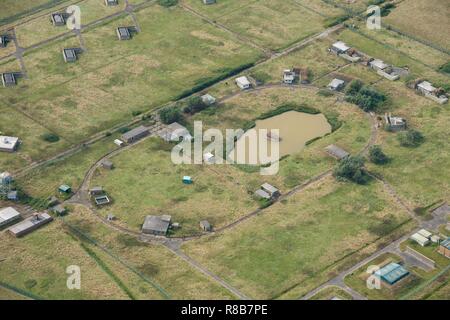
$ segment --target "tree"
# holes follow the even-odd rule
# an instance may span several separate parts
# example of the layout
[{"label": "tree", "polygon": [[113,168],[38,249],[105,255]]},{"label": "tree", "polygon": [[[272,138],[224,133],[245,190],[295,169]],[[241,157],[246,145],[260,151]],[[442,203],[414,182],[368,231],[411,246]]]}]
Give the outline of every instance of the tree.
[{"label": "tree", "polygon": [[372,163],[380,165],[385,164],[389,161],[389,158],[385,155],[380,146],[376,145],[374,146],[372,146],[369,150],[369,158]]},{"label": "tree", "polygon": [[338,165],[335,169],[333,175],[339,180],[348,181],[346,180],[352,181],[359,184],[365,184],[369,178],[367,174],[364,169],[364,159],[359,156],[350,156],[340,161]]},{"label": "tree", "polygon": [[207,108],[208,106],[202,99],[202,98],[198,96],[194,96],[187,99],[187,105],[184,109],[183,111],[186,113],[194,114],[203,110]]},{"label": "tree", "polygon": [[363,83],[359,80],[352,80],[345,91],[346,95],[354,95],[358,93],[361,89],[363,87]]},{"label": "tree", "polygon": [[158,4],[164,7],[170,7],[176,5],[178,2],[178,0],[158,0]]},{"label": "tree", "polygon": [[421,132],[417,131],[418,130],[409,129],[409,130],[402,132],[400,132],[397,136],[401,146],[408,147],[417,147],[424,142],[424,137]]},{"label": "tree", "polygon": [[359,80],[353,80],[349,85],[346,91],[346,100],[359,106],[363,110],[367,112],[376,110],[383,102],[387,100],[386,96],[383,93],[379,92],[375,89],[365,85]]},{"label": "tree", "polygon": [[174,122],[178,122],[182,120],[184,118],[183,117],[178,107],[167,107],[159,111],[159,115],[161,120],[164,124],[170,124]]}]

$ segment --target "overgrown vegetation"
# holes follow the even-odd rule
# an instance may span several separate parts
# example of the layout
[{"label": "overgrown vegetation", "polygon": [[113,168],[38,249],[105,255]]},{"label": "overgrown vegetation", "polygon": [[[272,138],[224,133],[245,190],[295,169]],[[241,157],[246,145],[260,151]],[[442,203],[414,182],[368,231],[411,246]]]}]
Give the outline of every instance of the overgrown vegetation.
[{"label": "overgrown vegetation", "polygon": [[402,132],[399,133],[397,137],[399,142],[401,146],[406,147],[417,147],[422,144],[425,138],[424,137],[422,133],[418,131],[413,129],[409,129],[409,130]]},{"label": "overgrown vegetation", "polygon": [[187,113],[192,115],[203,110],[207,108],[208,106],[202,99],[202,98],[198,96],[194,96],[187,99],[186,105],[183,110],[184,113]]},{"label": "overgrown vegetation", "polygon": [[376,164],[381,165],[385,164],[389,162],[389,158],[386,155],[382,150],[380,146],[376,145],[373,145],[369,150],[369,159],[372,163]]},{"label": "overgrown vegetation", "polygon": [[377,111],[380,107],[387,99],[387,98],[384,94],[369,86],[365,85],[359,80],[353,80],[345,91],[346,95],[345,99],[349,102],[357,105],[363,110],[367,112],[372,111]]},{"label": "overgrown vegetation", "polygon": [[343,181],[351,181],[359,184],[363,184],[368,183],[369,177],[364,168],[364,158],[357,156],[350,156],[342,160],[341,160],[335,169],[333,174],[338,180]]},{"label": "overgrown vegetation", "polygon": [[346,14],[336,17],[331,17],[326,19],[324,24],[326,28],[332,27],[339,24],[344,22],[345,21],[350,18],[350,15]]},{"label": "overgrown vegetation", "polygon": [[178,0],[158,0],[158,4],[164,7],[170,7],[175,5],[178,4]]},{"label": "overgrown vegetation", "polygon": [[446,63],[439,68],[439,70],[445,73],[450,74],[450,61]]},{"label": "overgrown vegetation", "polygon": [[41,138],[45,141],[46,141],[50,143],[54,143],[59,141],[60,140],[59,136],[53,133],[46,133],[41,136]]},{"label": "overgrown vegetation", "polygon": [[164,124],[170,124],[174,122],[180,122],[183,118],[183,116],[178,106],[174,106],[176,107],[166,107],[159,111],[159,115],[161,120]]}]

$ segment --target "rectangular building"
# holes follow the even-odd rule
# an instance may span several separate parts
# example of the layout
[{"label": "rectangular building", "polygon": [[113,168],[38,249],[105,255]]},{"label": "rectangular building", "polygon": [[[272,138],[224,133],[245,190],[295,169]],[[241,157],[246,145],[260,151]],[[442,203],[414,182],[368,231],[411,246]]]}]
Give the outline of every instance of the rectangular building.
[{"label": "rectangular building", "polygon": [[19,144],[19,138],[17,137],[4,136],[0,136],[0,151],[10,152],[14,152],[17,148]]},{"label": "rectangular building", "polygon": [[133,129],[123,134],[121,138],[124,141],[129,144],[133,143],[149,135],[149,128],[148,128],[144,126],[140,126],[138,127]]},{"label": "rectangular building", "polygon": [[13,208],[12,207],[8,207],[0,210],[0,227],[1,227],[10,223],[20,218],[20,213]]},{"label": "rectangular building", "polygon": [[20,237],[25,235],[52,221],[53,219],[49,214],[45,213],[39,213],[19,223],[14,225],[7,230],[13,235],[17,237]]}]

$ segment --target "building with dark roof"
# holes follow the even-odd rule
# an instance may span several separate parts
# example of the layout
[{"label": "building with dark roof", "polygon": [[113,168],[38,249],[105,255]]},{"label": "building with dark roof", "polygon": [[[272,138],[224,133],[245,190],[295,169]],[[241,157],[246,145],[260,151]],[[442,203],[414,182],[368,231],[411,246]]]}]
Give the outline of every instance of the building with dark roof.
[{"label": "building with dark roof", "polygon": [[157,235],[163,236],[166,235],[169,229],[171,223],[170,216],[154,216],[148,215],[145,219],[142,229],[142,233],[146,234]]},{"label": "building with dark roof", "polygon": [[208,222],[210,221],[204,220],[200,222],[200,227],[203,231],[207,232],[211,232],[212,230],[212,225]]},{"label": "building with dark roof", "polygon": [[58,13],[54,13],[52,14],[51,15],[51,20],[53,25],[56,26],[64,26],[66,23],[65,19],[63,15],[64,14]]},{"label": "building with dark roof", "polygon": [[118,5],[118,0],[105,0],[105,5],[108,6],[114,6]]},{"label": "building with dark roof", "polygon": [[438,249],[438,252],[448,258],[450,258],[450,237],[440,242]]},{"label": "building with dark roof", "polygon": [[17,84],[15,74],[13,73],[3,73],[1,74],[2,82],[4,87],[8,87],[13,86]]},{"label": "building with dark roof", "polygon": [[138,127],[133,129],[127,132],[122,135],[122,140],[129,144],[137,141],[145,137],[149,134],[149,128],[144,126],[140,126]]},{"label": "building with dark roof", "polygon": [[77,57],[75,49],[69,48],[67,49],[63,49],[63,54],[64,60],[66,63],[69,62],[75,62],[77,59]]},{"label": "building with dark roof", "polygon": [[127,40],[131,39],[131,35],[129,29],[125,27],[118,27],[116,31],[118,36],[119,40]]}]

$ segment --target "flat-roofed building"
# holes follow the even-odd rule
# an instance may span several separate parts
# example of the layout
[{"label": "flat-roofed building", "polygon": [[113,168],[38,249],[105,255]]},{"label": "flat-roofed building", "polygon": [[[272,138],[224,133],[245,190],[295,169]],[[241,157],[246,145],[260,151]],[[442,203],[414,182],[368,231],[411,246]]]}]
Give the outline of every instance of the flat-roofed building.
[{"label": "flat-roofed building", "polygon": [[116,30],[119,40],[127,40],[131,39],[131,34],[129,30],[129,28],[125,27],[118,27]]},{"label": "flat-roofed building", "polygon": [[241,76],[243,77],[236,78],[235,81],[237,85],[241,90],[245,90],[250,88],[251,87],[251,83],[250,82],[246,76]]},{"label": "flat-roofed building", "polygon": [[330,51],[336,54],[341,54],[346,52],[351,48],[344,43],[345,42],[340,41],[333,43],[330,49]]},{"label": "flat-roofed building", "polygon": [[63,57],[65,62],[75,62],[77,59],[77,57],[75,49],[69,48],[65,49],[63,49]]},{"label": "flat-roofed building", "polygon": [[275,187],[271,185],[268,183],[263,183],[265,184],[261,185],[261,190],[262,190],[269,194],[270,198],[276,198],[280,196],[281,194],[279,190]]},{"label": "flat-roofed building", "polygon": [[147,234],[155,235],[164,236],[166,235],[168,231],[170,226],[171,220],[169,219],[165,216],[154,216],[148,215],[145,219],[142,229],[142,233]]},{"label": "flat-roofed building", "polygon": [[4,136],[0,136],[0,151],[10,152],[14,152],[17,148],[19,144],[19,138],[17,137]]},{"label": "flat-roofed building", "polygon": [[216,3],[216,0],[203,0],[203,3],[207,5],[214,4]]},{"label": "flat-roofed building", "polygon": [[51,20],[53,25],[56,26],[64,26],[66,22],[64,17],[62,13],[54,13],[52,14],[51,15]]},{"label": "flat-roofed building", "polygon": [[0,211],[0,227],[1,227],[19,219],[20,218],[20,214],[18,211],[11,207],[5,207],[7,208],[2,208]]},{"label": "flat-roofed building", "polygon": [[335,78],[328,84],[327,88],[334,91],[338,91],[342,89],[344,87],[345,83],[345,81],[340,79]]},{"label": "flat-roofed building", "polygon": [[391,131],[396,131],[405,130],[406,128],[406,120],[400,117],[395,117],[390,114],[385,114],[385,120],[387,128]]},{"label": "flat-roofed building", "polygon": [[52,221],[53,219],[49,214],[45,213],[39,213],[30,217],[19,223],[14,225],[7,230],[13,235],[17,237],[19,237],[23,236]]},{"label": "flat-roofed building", "polygon": [[139,126],[123,134],[121,138],[124,141],[129,144],[133,143],[149,135],[149,128],[144,126]]},{"label": "flat-roofed building", "polygon": [[375,275],[385,282],[389,284],[390,285],[392,285],[399,281],[408,275],[409,275],[409,271],[400,265],[396,263],[389,263],[389,264],[380,269],[375,272]]},{"label": "flat-roofed building", "polygon": [[410,238],[412,240],[419,244],[419,245],[423,247],[427,246],[430,242],[430,240],[422,235],[418,233],[414,233]]},{"label": "flat-roofed building", "polygon": [[448,258],[450,258],[450,237],[445,240],[441,241],[438,248],[438,252]]},{"label": "flat-roofed building", "polygon": [[105,5],[108,6],[114,6],[118,5],[118,0],[105,0]]}]

